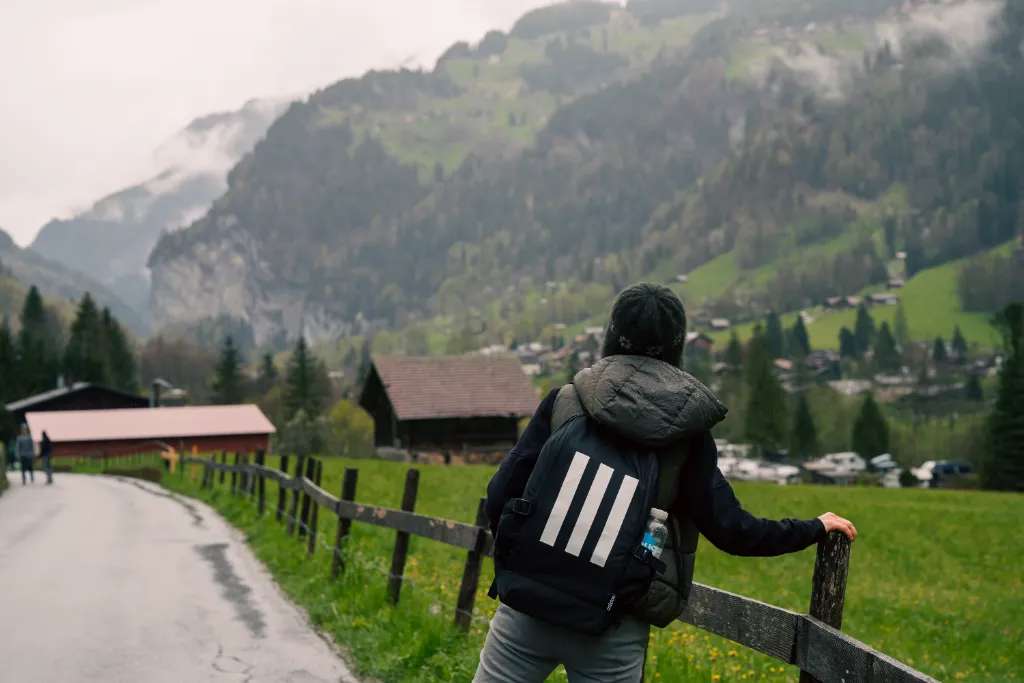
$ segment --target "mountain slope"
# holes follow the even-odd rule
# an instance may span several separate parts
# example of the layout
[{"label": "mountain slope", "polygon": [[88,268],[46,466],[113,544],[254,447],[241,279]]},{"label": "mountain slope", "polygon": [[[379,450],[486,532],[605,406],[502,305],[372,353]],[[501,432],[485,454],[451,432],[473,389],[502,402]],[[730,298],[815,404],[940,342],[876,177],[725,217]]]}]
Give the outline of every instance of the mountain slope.
[{"label": "mountain slope", "polygon": [[52,220],[43,227],[30,247],[33,251],[97,279],[115,292],[136,311],[137,317],[148,318],[149,279],[146,262],[161,233],[182,228],[202,215],[227,188],[227,172],[264,134],[268,126],[283,108],[283,103],[253,100],[237,111],[209,115],[195,120],[156,152],[157,161],[165,169],[152,179],[115,193],[96,202],[90,209],[67,220]]},{"label": "mountain slope", "polygon": [[547,323],[572,323],[588,315],[577,304],[645,276],[670,277],[731,253],[727,286],[688,303],[700,315],[758,316],[768,309],[794,310],[827,294],[852,293],[885,279],[887,263],[897,248],[909,251],[914,270],[1008,240],[1014,229],[1020,181],[1021,107],[1011,85],[1020,77],[1019,24],[1009,6],[994,41],[988,22],[1003,6],[990,0],[945,0],[939,3],[742,2],[708,12],[710,4],[657,0],[617,7],[578,2],[540,10],[508,35],[491,33],[478,46],[454,45],[431,72],[376,73],[337,84],[291,107],[231,175],[228,192],[200,222],[162,239],[151,256],[154,314],[161,324],[227,315],[248,322],[258,343],[279,343],[302,332],[316,341],[385,327],[402,328],[434,315],[457,336],[467,316],[485,319],[492,340],[539,334]]}]

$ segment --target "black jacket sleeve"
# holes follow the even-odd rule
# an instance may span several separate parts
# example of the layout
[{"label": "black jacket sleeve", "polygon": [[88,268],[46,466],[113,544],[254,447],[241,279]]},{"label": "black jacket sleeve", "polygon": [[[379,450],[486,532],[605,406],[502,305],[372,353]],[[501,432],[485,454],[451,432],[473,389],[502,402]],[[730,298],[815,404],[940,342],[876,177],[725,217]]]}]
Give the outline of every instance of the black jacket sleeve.
[{"label": "black jacket sleeve", "polygon": [[824,538],[826,529],[819,519],[808,520],[786,519],[778,521],[755,517],[743,509],[729,484],[717,466],[717,451],[711,434],[706,432],[692,441],[690,454],[681,474],[680,495],[678,500],[703,535],[720,550],[734,555],[753,556],[773,556],[799,551]]},{"label": "black jacket sleeve", "polygon": [[551,433],[551,420],[554,403],[559,389],[553,389],[540,404],[517,443],[503,460],[498,469],[488,484],[485,508],[492,531],[496,528],[506,501],[511,498],[521,496],[541,450]]}]

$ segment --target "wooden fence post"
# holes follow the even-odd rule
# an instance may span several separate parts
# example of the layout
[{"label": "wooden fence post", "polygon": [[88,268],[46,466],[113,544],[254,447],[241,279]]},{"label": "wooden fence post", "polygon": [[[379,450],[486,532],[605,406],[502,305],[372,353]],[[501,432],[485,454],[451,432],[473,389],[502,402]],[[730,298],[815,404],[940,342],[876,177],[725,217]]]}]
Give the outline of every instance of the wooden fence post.
[{"label": "wooden fence post", "polygon": [[[261,517],[264,514],[266,505],[265,496],[265,479],[261,470],[255,473],[256,478],[257,498],[257,505],[258,513]],[[265,454],[263,450],[257,450],[255,457],[256,465],[263,467],[265,460]]]},{"label": "wooden fence post", "polygon": [[[342,547],[349,533],[351,526],[351,520],[342,516],[339,508],[337,529],[331,568],[331,577],[336,579],[344,568],[344,562],[342,554]],[[345,468],[343,479],[340,499],[344,501],[354,501],[358,477],[358,470],[354,468]]]},{"label": "wooden fence post", "polygon": [[[232,469],[230,477],[230,491],[232,495],[237,494],[238,473],[236,469]],[[234,464],[236,468],[239,463],[239,457],[238,453],[235,453],[234,460]]]},{"label": "wooden fence post", "polygon": [[465,632],[470,628],[476,593],[479,582],[484,546],[487,536],[488,519],[485,512],[485,499],[480,499],[478,506],[475,523],[479,528],[474,548],[467,553],[462,579],[458,596],[454,620],[456,627]]},{"label": "wooden fence post", "polygon": [[[312,557],[315,552],[315,548],[318,526],[318,515],[320,504],[316,501],[311,499],[311,506],[309,518],[309,533],[307,549],[308,556]],[[322,460],[314,460],[313,481],[317,486],[321,486],[323,465]]]},{"label": "wooden fence post", "polygon": [[[223,465],[227,466],[227,454],[225,451],[221,451],[220,456],[220,461]],[[219,473],[219,482],[222,486],[225,482],[226,471],[222,469]],[[217,459],[215,454],[210,457]]]},{"label": "wooden fence post", "polygon": [[[292,488],[292,497],[289,514],[287,532],[289,535],[293,534],[297,525],[297,518],[299,507],[299,498],[301,494],[301,489],[297,488]],[[298,479],[302,476],[304,465],[304,455],[297,456],[292,482],[296,483]]]},{"label": "wooden fence post", "polygon": [[[287,489],[283,485],[279,483],[278,490],[278,498],[276,512],[276,519],[279,523],[282,519],[285,509]],[[282,474],[287,478],[288,470],[288,455],[280,455],[279,468]]]},{"label": "wooden fence post", "polygon": [[[299,537],[301,538],[306,536],[309,528],[310,509],[312,500],[303,487],[302,491],[301,512],[300,516]],[[314,481],[315,477],[316,460],[311,456],[306,458],[304,474],[305,478],[310,481]]]},{"label": "wooden fence post", "polygon": [[[391,567],[388,582],[388,592],[390,600],[394,604],[398,603],[403,580],[404,570],[408,550],[409,536],[408,532],[397,532]],[[418,489],[419,471],[411,468],[407,473],[401,507],[402,511],[414,512]]]},{"label": "wooden fence post", "polygon": [[[826,539],[818,543],[812,582],[812,590],[809,615],[837,629],[841,628],[851,547],[851,541],[841,532],[832,531]],[[817,679],[802,670],[800,678],[801,683],[817,683]]]},{"label": "wooden fence post", "polygon": [[249,453],[242,453],[240,456],[240,464],[242,470],[240,474],[240,491],[243,497],[248,498],[251,494],[251,475],[247,468],[249,464]]}]

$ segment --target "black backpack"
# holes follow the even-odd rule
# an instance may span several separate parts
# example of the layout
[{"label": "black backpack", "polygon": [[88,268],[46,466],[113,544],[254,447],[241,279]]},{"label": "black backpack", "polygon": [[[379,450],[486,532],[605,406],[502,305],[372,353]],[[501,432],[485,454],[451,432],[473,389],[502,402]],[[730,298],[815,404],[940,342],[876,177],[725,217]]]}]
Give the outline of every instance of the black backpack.
[{"label": "black backpack", "polygon": [[493,587],[504,604],[549,623],[590,634],[601,634],[646,594],[656,573],[664,570],[664,565],[640,544],[657,493],[658,457],[581,414],[562,425],[543,446],[522,497],[507,500],[498,524],[494,552],[496,581]]}]

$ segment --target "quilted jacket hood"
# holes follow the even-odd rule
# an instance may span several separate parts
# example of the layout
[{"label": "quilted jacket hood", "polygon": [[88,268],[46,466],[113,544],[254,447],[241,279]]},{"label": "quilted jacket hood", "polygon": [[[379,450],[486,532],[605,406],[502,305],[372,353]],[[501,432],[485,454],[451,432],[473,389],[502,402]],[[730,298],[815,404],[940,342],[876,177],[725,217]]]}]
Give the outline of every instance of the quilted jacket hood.
[{"label": "quilted jacket hood", "polygon": [[613,354],[576,374],[573,383],[580,404],[590,417],[636,442],[655,447],[667,445],[688,434],[708,430],[725,418],[728,409],[711,390],[690,374],[667,362],[643,356]]}]

